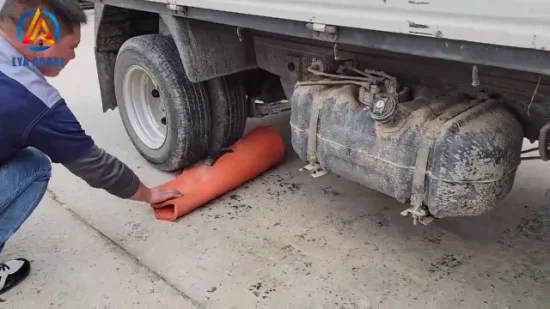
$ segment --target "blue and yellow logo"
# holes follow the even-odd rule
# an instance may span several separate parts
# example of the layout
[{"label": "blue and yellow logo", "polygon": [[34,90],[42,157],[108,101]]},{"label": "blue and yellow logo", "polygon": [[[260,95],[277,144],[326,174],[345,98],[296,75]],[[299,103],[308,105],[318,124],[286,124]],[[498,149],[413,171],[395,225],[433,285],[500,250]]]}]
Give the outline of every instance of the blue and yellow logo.
[{"label": "blue and yellow logo", "polygon": [[[48,11],[37,9],[35,10],[31,10],[22,15],[17,24],[17,32],[18,38],[29,50],[38,52],[47,50],[58,40],[60,31],[58,22],[54,15]],[[29,25],[28,29],[23,29],[23,24],[27,19],[32,17],[31,23]],[[54,26],[53,33],[50,30],[46,22],[45,18],[48,18]],[[34,45],[38,38],[42,39],[40,45]]]}]

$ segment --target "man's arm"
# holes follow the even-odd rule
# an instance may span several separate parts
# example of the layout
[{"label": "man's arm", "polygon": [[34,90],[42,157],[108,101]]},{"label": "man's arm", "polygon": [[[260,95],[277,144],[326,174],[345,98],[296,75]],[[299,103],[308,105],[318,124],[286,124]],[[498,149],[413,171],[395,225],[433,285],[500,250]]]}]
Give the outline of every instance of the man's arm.
[{"label": "man's arm", "polygon": [[104,189],[111,194],[124,199],[132,197],[138,190],[140,186],[140,180],[131,169],[119,160],[94,144],[89,152],[81,157],[73,161],[63,164],[69,171],[85,180],[89,185],[95,188],[100,188]]},{"label": "man's arm", "polygon": [[102,189],[120,198],[146,202],[153,204],[181,196],[176,190],[166,190],[150,189],[142,183],[135,173],[122,162],[102,149],[96,146],[91,137],[85,134],[79,123],[62,98],[45,113],[35,120],[35,124],[28,131],[23,140],[26,145],[34,147],[45,153],[55,163],[61,163],[71,172],[84,180],[92,187]]},{"label": "man's arm", "polygon": [[158,203],[173,198],[181,196],[176,190],[149,190],[139,179],[135,173],[122,162],[102,149],[94,145],[87,154],[69,163],[64,164],[72,173],[83,179],[91,186],[95,188],[101,188],[114,195],[124,199],[131,199],[139,201],[144,201],[152,203]]}]

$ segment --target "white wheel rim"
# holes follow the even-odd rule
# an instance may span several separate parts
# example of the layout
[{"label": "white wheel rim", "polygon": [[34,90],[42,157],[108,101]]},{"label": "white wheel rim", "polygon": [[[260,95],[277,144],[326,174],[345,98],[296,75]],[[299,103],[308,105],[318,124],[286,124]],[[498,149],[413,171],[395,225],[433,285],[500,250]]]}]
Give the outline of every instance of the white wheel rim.
[{"label": "white wheel rim", "polygon": [[148,72],[140,66],[132,65],[127,70],[124,76],[123,85],[123,103],[125,106],[130,124],[138,137],[148,148],[155,149],[161,148],[165,141],[167,136],[167,124],[166,109],[162,99],[158,90],[157,84]]}]

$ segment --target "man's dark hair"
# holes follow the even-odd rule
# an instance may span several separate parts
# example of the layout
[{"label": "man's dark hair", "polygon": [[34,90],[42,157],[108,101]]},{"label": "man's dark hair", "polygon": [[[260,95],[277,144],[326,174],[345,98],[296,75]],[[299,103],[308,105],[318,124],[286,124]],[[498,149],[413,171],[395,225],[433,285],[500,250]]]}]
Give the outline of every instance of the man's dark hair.
[{"label": "man's dark hair", "polygon": [[[55,16],[59,23],[61,28],[72,33],[73,27],[87,23],[87,17],[85,13],[81,8],[77,0],[5,0],[5,3],[0,12],[0,22],[7,22],[16,25],[21,16],[30,10],[38,9],[50,11]],[[23,26],[26,27],[30,24],[31,18],[27,18]],[[51,26],[50,20],[46,18],[45,20],[49,27]]]}]

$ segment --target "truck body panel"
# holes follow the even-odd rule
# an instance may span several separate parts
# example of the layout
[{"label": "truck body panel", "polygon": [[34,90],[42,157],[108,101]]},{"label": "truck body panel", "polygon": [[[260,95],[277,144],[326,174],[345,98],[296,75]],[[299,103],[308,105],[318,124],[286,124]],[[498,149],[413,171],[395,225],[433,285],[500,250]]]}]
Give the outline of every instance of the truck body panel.
[{"label": "truck body panel", "polygon": [[350,0],[343,1],[333,0],[301,0],[297,1],[279,0],[151,0],[149,1],[244,14],[347,27],[442,38],[505,46],[544,50],[550,50],[550,2],[539,0],[514,0],[490,1],[466,0],[462,1],[438,0]]}]

